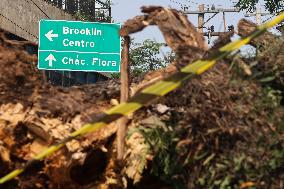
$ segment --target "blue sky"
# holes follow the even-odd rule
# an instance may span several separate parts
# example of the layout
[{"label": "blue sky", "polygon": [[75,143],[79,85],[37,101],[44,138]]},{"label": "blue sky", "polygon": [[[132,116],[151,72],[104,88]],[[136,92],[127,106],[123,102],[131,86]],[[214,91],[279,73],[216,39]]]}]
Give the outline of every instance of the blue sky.
[{"label": "blue sky", "polygon": [[[205,4],[205,7],[215,4],[216,8],[233,8],[234,4],[233,0],[221,0],[223,1],[217,0],[112,0],[113,4],[112,13],[114,21],[123,23],[128,19],[141,14],[140,7],[144,5],[158,5],[162,6],[175,8],[181,11],[181,5],[185,5],[189,7],[189,10],[198,10],[198,4]],[[139,33],[131,36],[138,42],[140,42],[146,39],[150,39],[154,40],[158,42],[163,42],[164,40],[158,29],[152,26],[151,27]],[[238,20],[244,17],[244,12],[239,13],[227,13],[226,15],[227,25],[233,25],[237,26]],[[223,27],[222,14],[218,14],[214,19],[204,26],[208,26],[215,25],[215,31],[223,31]],[[197,25],[197,15],[189,15],[188,17],[191,22],[195,25]],[[209,16],[209,14],[204,16],[206,21]],[[265,20],[270,17],[264,17],[261,19]],[[255,21],[254,17],[249,19]]]}]

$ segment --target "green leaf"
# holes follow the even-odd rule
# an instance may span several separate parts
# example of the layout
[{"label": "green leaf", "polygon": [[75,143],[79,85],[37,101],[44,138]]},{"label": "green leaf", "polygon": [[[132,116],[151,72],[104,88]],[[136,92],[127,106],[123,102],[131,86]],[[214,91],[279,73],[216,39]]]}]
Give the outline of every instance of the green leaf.
[{"label": "green leaf", "polygon": [[271,77],[267,77],[259,80],[261,82],[270,82],[274,80],[275,80],[275,76],[269,76]]}]

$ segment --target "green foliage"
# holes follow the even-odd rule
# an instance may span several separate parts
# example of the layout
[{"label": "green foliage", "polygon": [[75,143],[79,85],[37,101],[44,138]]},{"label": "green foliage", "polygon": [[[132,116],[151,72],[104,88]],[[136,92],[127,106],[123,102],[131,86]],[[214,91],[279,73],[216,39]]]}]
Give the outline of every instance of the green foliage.
[{"label": "green foliage", "polygon": [[155,70],[162,68],[166,66],[173,60],[174,56],[172,52],[170,52],[164,55],[161,55],[161,51],[159,50],[166,44],[162,43],[159,43],[149,39],[148,39],[141,43],[134,43],[132,39],[130,50],[131,70],[134,75],[139,75],[143,73]]},{"label": "green foliage", "polygon": [[[278,135],[282,132],[277,129],[275,130],[254,133],[255,136],[250,138],[248,141],[239,141],[237,146],[231,151],[215,154],[208,155],[204,158],[193,162],[192,165],[196,165],[200,171],[198,176],[199,178],[194,181],[194,185],[196,188],[217,189],[223,188],[224,189],[239,189],[242,184],[248,182],[254,183],[250,187],[245,188],[259,188],[255,186],[270,186],[270,188],[276,188],[278,187],[269,185],[283,176],[284,158],[284,152],[283,139]],[[261,112],[268,107],[263,108],[259,107],[258,111]],[[278,124],[276,120],[271,120],[276,124]],[[204,162],[208,162],[207,158],[211,161],[205,164]],[[254,132],[250,131],[250,135]]]},{"label": "green foliage", "polygon": [[[159,43],[149,39],[147,39],[141,43],[135,43],[133,38],[132,40],[131,38],[130,50],[129,55],[130,53],[130,71],[133,77],[138,76],[140,76],[139,75],[165,67],[173,61],[175,57],[174,53],[172,51],[165,53],[160,49],[166,45],[163,43]],[[120,78],[120,73],[113,73],[111,78]]]},{"label": "green foliage", "polygon": [[[248,188],[253,188],[261,182],[268,184],[271,180],[270,176],[274,174],[283,169],[284,161],[284,150],[282,146],[277,149],[269,144],[262,143],[264,144],[259,144],[254,149],[257,154],[253,155],[248,151],[238,155],[238,152],[233,152],[233,154],[221,154],[215,161],[208,165],[203,167],[203,171],[200,176],[198,180],[196,180],[195,186],[199,186],[196,188],[219,189],[239,189],[242,184],[246,182],[250,182],[254,183]],[[268,154],[272,154],[267,160],[263,159],[259,156],[265,155],[267,159]]]},{"label": "green foliage", "polygon": [[[282,37],[278,37],[278,39],[270,42],[269,46],[262,46],[256,48],[256,53],[252,54],[253,53],[249,53],[242,55],[235,55],[232,62],[230,67],[232,74],[233,78],[237,78],[253,80],[257,82],[262,85],[262,91],[267,98],[262,102],[260,106],[263,106],[267,104],[278,105],[281,100],[280,96],[284,94],[284,63],[283,65],[284,57],[283,50],[284,44],[284,40],[283,35]],[[241,62],[242,62],[246,65],[245,69]],[[249,74],[245,74],[246,70],[250,72]]]},{"label": "green foliage", "polygon": [[91,21],[92,20],[90,15],[87,15],[79,11],[77,13],[76,11],[75,17],[79,19],[79,20],[86,21]]},{"label": "green foliage", "polygon": [[[149,150],[154,157],[150,167],[152,175],[161,180],[178,188],[222,189],[235,189],[278,188],[279,184],[284,176],[284,146],[283,133],[284,129],[283,114],[279,114],[281,108],[280,101],[281,97],[280,92],[266,87],[259,90],[254,90],[256,94],[251,91],[247,95],[243,89],[242,96],[235,96],[233,102],[234,108],[240,105],[245,114],[239,115],[236,110],[236,116],[242,116],[235,120],[244,126],[238,126],[237,131],[226,132],[222,134],[222,130],[211,126],[204,130],[204,128],[196,126],[193,131],[185,137],[190,141],[190,145],[180,145],[183,138],[189,127],[181,128],[178,121],[172,122],[172,117],[167,121],[163,120],[164,126],[138,127],[139,132],[143,134]],[[244,82],[242,78],[237,78],[239,82],[229,83],[234,91],[234,85],[238,85],[242,88],[247,88],[248,81]],[[251,108],[244,110],[245,98],[253,93]],[[213,148],[216,144],[215,139],[220,148]],[[207,134],[211,131],[217,129],[213,134]],[[198,137],[197,133],[201,134],[201,138]],[[267,123],[262,121],[267,119]],[[141,158],[146,155],[141,154]],[[249,81],[254,83],[254,80]]]},{"label": "green foliage", "polygon": [[[264,0],[265,2],[265,6],[268,11],[272,13],[280,12],[283,11],[284,7],[284,3],[283,0]],[[253,12],[256,8],[256,4],[260,1],[258,0],[239,0],[236,6],[242,9],[248,10],[249,12]]]},{"label": "green foliage", "polygon": [[271,108],[269,109],[274,109],[278,107],[278,105],[279,107],[282,99],[282,95],[281,91],[273,89],[269,87],[266,87],[262,89],[264,90],[262,91],[263,95],[261,103],[262,106],[266,105],[266,106]]},{"label": "green foliage", "polygon": [[111,18],[110,16],[106,16],[104,12],[97,12],[96,11],[95,16],[92,16],[88,14],[86,14],[80,11],[78,11],[77,13],[76,11],[75,17],[79,19],[79,20],[86,21],[91,21],[96,22],[94,21],[103,22],[111,22]]},{"label": "green foliage", "polygon": [[[108,12],[104,10],[94,11],[96,12],[92,11],[91,10],[93,7],[95,2],[94,1],[92,2],[81,2],[85,5],[79,9],[81,10],[77,10],[75,13],[75,17],[76,17],[80,20],[84,21],[99,22],[110,22],[112,21],[112,17],[107,14]],[[112,4],[114,4],[110,1],[106,1],[105,4],[106,7],[111,7]],[[90,11],[93,13],[91,15]],[[92,7],[91,5],[92,3]]]},{"label": "green foliage", "polygon": [[251,64],[251,68],[252,72],[253,73],[252,78],[258,80],[264,87],[265,88],[267,87],[283,93],[284,95],[284,66],[283,62],[284,58],[282,48],[283,50],[284,45],[284,41],[283,37],[271,42],[269,46],[258,50],[257,56],[255,58],[255,64]]},{"label": "green foliage", "polygon": [[166,183],[174,185],[177,188],[183,188],[184,184],[179,176],[182,171],[182,165],[179,161],[177,144],[179,140],[176,135],[178,133],[173,132],[172,128],[168,126],[163,127],[155,126],[149,128],[147,127],[138,127],[138,131],[143,134],[147,145],[148,145],[150,150],[150,154],[155,154],[154,158],[151,164],[151,174],[157,177]]}]

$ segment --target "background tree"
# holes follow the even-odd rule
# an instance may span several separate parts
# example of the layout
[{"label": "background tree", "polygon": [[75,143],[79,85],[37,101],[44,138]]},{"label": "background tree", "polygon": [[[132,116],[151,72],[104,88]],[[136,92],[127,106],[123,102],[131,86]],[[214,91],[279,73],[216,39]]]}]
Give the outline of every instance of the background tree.
[{"label": "background tree", "polygon": [[[265,2],[265,6],[268,11],[272,13],[278,13],[283,11],[284,9],[284,1],[282,0],[264,0]],[[248,12],[253,12],[255,10],[256,6],[256,4],[260,1],[258,0],[239,0],[236,6],[244,10],[244,9],[250,11]]]},{"label": "background tree", "polygon": [[134,43],[132,39],[130,51],[131,69],[131,70],[134,75],[138,75],[146,72],[159,69],[164,67],[168,65],[174,58],[174,54],[171,52],[167,52],[165,53],[161,51],[161,48],[166,45],[163,43],[159,43],[149,39],[148,39],[141,43]]}]

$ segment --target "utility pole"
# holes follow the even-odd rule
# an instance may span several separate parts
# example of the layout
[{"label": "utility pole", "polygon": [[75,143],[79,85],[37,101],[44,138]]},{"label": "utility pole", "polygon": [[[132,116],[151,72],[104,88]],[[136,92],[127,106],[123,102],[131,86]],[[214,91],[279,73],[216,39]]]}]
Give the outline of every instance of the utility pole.
[{"label": "utility pole", "polygon": [[[227,9],[221,8],[215,8],[215,5],[212,5],[211,9],[207,8],[205,11],[204,4],[200,4],[197,11],[188,11],[187,7],[186,9],[185,7],[183,12],[186,14],[197,14],[198,16],[198,30],[201,34],[202,32],[204,36],[209,36],[207,37],[214,36],[218,36],[222,34],[223,33],[227,32],[227,28],[226,17],[225,13],[229,13],[240,12],[240,9],[236,8]],[[217,15],[217,14],[222,13],[223,13],[224,31],[225,32],[215,32],[214,30],[214,26],[209,27],[211,28],[209,32],[203,32],[204,25]],[[214,14],[208,20],[204,21],[205,14]],[[230,32],[232,32],[231,30]]]},{"label": "utility pole", "polygon": [[198,29],[199,33],[203,33],[203,29],[204,17],[205,13],[204,12],[204,4],[202,4],[200,5],[199,6],[198,21]]},{"label": "utility pole", "polygon": [[256,17],[256,21],[257,25],[261,25],[262,24],[262,20],[261,17],[263,16],[272,15],[269,13],[263,13],[262,14],[260,5],[255,9],[257,10],[253,13],[249,14],[245,14],[245,17],[254,17],[254,16]]},{"label": "utility pole", "polygon": [[225,12],[223,12],[223,18],[224,28],[224,32],[226,32],[227,24],[226,26],[226,21]]}]

